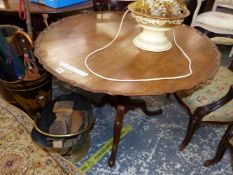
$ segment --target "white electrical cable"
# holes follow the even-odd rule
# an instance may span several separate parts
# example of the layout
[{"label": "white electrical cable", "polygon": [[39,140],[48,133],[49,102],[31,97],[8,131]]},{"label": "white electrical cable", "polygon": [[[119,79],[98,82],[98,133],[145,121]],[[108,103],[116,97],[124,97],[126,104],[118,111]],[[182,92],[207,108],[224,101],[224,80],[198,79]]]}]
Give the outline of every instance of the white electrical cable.
[{"label": "white electrical cable", "polygon": [[160,77],[144,79],[119,79],[106,77],[99,74],[93,71],[88,65],[87,61],[90,60],[90,56],[91,56],[98,52],[107,48],[108,47],[116,40],[120,33],[123,23],[124,19],[126,15],[129,11],[128,9],[124,14],[121,20],[120,25],[118,31],[116,35],[112,41],[106,45],[92,52],[86,56],[85,61],[85,65],[86,67],[91,73],[100,78],[111,81],[126,82],[140,82],[151,81],[162,80],[175,79],[179,79],[187,77],[191,75],[192,74],[191,61],[189,57],[177,43],[176,40],[175,36],[175,32],[174,29],[172,29],[173,33],[173,37],[175,45],[176,45],[183,54],[188,61],[189,63],[189,73],[184,75],[177,76],[171,77]]}]

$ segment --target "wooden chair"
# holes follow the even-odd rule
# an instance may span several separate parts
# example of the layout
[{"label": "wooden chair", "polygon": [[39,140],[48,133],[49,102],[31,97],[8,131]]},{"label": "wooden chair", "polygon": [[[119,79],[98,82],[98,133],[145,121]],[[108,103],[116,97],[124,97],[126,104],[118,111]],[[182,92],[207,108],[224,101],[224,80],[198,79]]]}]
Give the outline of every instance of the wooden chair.
[{"label": "wooden chair", "polygon": [[189,122],[185,137],[180,145],[180,150],[183,150],[188,144],[192,138],[194,133],[202,122],[207,122],[220,123],[224,124],[233,122],[233,60],[228,68],[221,66],[217,72],[212,79],[208,81],[197,86],[190,90],[182,91],[175,93],[176,98],[187,110],[190,116]]},{"label": "wooden chair", "polygon": [[233,149],[233,124],[229,125],[225,133],[222,137],[218,145],[215,155],[212,159],[208,160],[207,159],[204,163],[205,166],[209,166],[219,162],[222,158],[224,154],[227,149],[228,148],[229,148]]},{"label": "wooden chair", "polygon": [[[217,44],[233,45],[233,39],[229,40],[229,38],[233,38],[228,36],[233,34],[233,14],[232,16],[233,8],[233,1],[231,0],[215,0],[212,10],[213,11],[210,11],[199,14],[199,11],[204,0],[197,0],[197,6],[195,11],[193,15],[191,26],[194,27],[200,27],[208,31],[225,36],[226,37],[218,37],[213,39],[213,41]],[[233,46],[232,48],[229,56],[230,58],[233,54]],[[219,7],[223,7],[225,8],[221,8],[221,13],[219,10],[218,12]],[[232,13],[227,13],[230,11]]]}]

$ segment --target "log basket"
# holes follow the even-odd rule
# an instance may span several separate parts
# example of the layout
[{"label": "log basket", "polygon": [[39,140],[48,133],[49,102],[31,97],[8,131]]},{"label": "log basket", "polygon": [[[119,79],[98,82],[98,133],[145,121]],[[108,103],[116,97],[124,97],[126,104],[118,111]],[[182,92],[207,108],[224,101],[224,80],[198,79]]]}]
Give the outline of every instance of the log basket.
[{"label": "log basket", "polygon": [[[56,98],[52,103],[47,106],[41,114],[35,118],[35,125],[32,131],[31,135],[33,140],[38,144],[43,147],[47,150],[57,153],[61,155],[65,158],[74,163],[82,159],[87,153],[89,149],[90,145],[90,140],[89,133],[93,127],[95,123],[95,119],[93,116],[91,107],[90,103],[86,99],[86,98],[81,95],[72,93],[63,95]],[[74,101],[74,105],[73,109],[79,111],[85,111],[86,115],[82,115],[82,124],[77,132],[70,133],[64,134],[53,134],[48,131],[54,121],[56,120],[56,116],[53,111],[53,105],[58,101],[63,101],[65,100],[70,100]],[[61,141],[65,144],[58,148],[55,144],[54,146],[54,141]],[[67,142],[72,143],[71,145],[66,144]]]}]

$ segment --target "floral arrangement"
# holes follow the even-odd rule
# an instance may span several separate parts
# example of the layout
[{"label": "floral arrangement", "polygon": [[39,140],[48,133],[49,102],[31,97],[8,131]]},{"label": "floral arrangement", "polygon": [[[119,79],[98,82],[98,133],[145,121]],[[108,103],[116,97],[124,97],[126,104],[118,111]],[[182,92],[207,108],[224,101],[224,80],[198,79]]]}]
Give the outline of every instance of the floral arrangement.
[{"label": "floral arrangement", "polygon": [[153,16],[169,18],[174,17],[180,16],[184,14],[187,9],[186,8],[184,2],[183,4],[183,0],[141,0],[141,2],[138,2],[136,6],[135,5],[135,10],[142,13]]}]

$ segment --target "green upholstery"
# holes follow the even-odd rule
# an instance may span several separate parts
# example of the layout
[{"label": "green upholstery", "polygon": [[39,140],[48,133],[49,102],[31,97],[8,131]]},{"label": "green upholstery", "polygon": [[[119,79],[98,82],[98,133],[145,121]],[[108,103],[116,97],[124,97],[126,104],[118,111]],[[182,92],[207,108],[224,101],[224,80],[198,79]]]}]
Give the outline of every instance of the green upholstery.
[{"label": "green upholstery", "polygon": [[[204,106],[213,102],[217,101],[225,95],[226,95],[229,90],[231,85],[233,84],[233,72],[228,69],[228,68],[220,66],[220,67],[218,71],[213,78],[204,83],[201,84],[193,88],[194,89],[178,92],[177,94],[182,100],[190,109],[192,113],[193,113],[196,108],[202,106]],[[205,116],[202,120],[203,121],[229,122],[233,120],[233,100],[232,100],[220,108]]]}]

